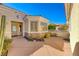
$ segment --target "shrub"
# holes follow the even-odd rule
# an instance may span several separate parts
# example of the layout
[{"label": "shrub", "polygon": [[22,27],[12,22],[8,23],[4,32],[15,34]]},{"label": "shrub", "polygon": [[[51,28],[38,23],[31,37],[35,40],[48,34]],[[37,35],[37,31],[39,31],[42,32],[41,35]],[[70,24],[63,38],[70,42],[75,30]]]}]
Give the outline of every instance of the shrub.
[{"label": "shrub", "polygon": [[63,30],[67,30],[68,28],[67,24],[66,26],[65,24],[63,27]]},{"label": "shrub", "polygon": [[9,49],[11,45],[12,39],[10,39],[6,38],[4,41],[2,52],[2,56],[7,56],[8,50]]},{"label": "shrub", "polygon": [[48,27],[49,30],[56,30],[56,25],[52,24],[49,24]]},{"label": "shrub", "polygon": [[58,35],[55,33],[47,32],[49,33],[45,33],[44,38],[56,37]]},{"label": "shrub", "polygon": [[50,38],[51,34],[51,33],[48,32],[47,34],[46,32],[44,38]]}]

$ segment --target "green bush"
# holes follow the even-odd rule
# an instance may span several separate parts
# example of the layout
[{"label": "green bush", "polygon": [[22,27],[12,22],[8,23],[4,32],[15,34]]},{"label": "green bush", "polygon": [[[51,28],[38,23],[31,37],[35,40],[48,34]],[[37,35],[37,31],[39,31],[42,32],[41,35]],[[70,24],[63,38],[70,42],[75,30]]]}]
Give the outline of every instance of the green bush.
[{"label": "green bush", "polygon": [[9,39],[7,37],[4,41],[2,52],[2,56],[6,56],[8,52],[8,48],[9,49],[11,45],[12,39]]},{"label": "green bush", "polygon": [[56,30],[56,25],[52,24],[49,24],[48,27],[49,30]]}]

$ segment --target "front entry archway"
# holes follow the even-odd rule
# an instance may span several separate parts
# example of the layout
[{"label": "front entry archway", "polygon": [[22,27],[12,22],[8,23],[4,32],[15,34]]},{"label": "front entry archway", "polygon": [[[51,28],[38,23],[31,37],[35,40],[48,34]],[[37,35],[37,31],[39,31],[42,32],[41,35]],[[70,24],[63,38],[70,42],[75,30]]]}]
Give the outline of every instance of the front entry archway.
[{"label": "front entry archway", "polygon": [[11,33],[12,37],[15,36],[22,36],[23,32],[23,23],[21,22],[16,22],[12,21],[11,24]]}]

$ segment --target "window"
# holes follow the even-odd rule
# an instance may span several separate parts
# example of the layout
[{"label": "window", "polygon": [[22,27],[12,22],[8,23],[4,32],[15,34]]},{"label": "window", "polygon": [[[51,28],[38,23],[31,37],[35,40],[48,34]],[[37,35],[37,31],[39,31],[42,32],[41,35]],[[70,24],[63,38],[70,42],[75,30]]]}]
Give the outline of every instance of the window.
[{"label": "window", "polygon": [[12,30],[12,32],[16,32],[16,27],[17,26],[13,25]]},{"label": "window", "polygon": [[38,26],[36,21],[31,21],[31,25],[30,28],[31,26],[31,31],[37,31],[37,26]]},{"label": "window", "polygon": [[47,26],[47,23],[41,22],[41,26]]},{"label": "window", "polygon": [[47,23],[41,22],[40,24],[42,28],[42,31],[47,31],[48,29],[47,25],[48,27]]}]

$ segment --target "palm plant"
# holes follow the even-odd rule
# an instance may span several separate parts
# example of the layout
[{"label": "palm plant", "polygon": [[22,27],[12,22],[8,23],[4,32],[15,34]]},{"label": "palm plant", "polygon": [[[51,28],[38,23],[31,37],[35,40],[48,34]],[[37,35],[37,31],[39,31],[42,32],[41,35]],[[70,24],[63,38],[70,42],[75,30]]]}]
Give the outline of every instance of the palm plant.
[{"label": "palm plant", "polygon": [[3,47],[4,41],[4,34],[5,30],[6,18],[4,14],[1,19],[0,28],[0,55],[1,55]]}]

